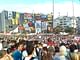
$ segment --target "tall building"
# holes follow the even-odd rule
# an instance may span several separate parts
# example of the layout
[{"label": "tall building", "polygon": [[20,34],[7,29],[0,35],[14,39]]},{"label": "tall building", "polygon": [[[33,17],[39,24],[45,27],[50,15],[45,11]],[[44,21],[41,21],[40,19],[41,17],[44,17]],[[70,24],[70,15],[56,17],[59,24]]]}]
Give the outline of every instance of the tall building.
[{"label": "tall building", "polygon": [[[7,11],[5,10],[1,12],[0,17],[0,32],[5,32],[3,33],[9,32],[17,28],[17,27],[22,25],[25,29],[26,32],[33,33],[42,33],[43,32],[44,33],[51,32],[53,28],[53,15],[51,14],[45,14],[47,15],[39,13],[37,14],[33,13],[35,14],[31,13],[22,13],[11,11]],[[27,30],[28,30],[28,31],[27,32]]]},{"label": "tall building", "polygon": [[76,30],[79,35],[80,33],[80,17],[77,17],[77,26]]},{"label": "tall building", "polygon": [[1,12],[1,18],[2,28],[2,32],[6,33],[7,28],[9,24],[8,19],[8,11],[5,11],[5,10]]},{"label": "tall building", "polygon": [[[15,21],[19,19],[16,19],[16,12],[12,11],[7,11],[5,10],[1,12],[1,27],[2,25],[1,29],[2,27],[1,31],[5,33],[8,32],[9,32],[13,30],[17,27],[17,21]],[[14,20],[14,21],[13,22],[13,20]]]},{"label": "tall building", "polygon": [[65,28],[68,27],[66,26],[76,28],[77,26],[77,22],[76,24],[77,20],[75,17],[74,19],[71,17],[65,16],[61,16],[57,18],[53,21],[53,26],[54,28],[58,26],[62,26],[60,27]]}]

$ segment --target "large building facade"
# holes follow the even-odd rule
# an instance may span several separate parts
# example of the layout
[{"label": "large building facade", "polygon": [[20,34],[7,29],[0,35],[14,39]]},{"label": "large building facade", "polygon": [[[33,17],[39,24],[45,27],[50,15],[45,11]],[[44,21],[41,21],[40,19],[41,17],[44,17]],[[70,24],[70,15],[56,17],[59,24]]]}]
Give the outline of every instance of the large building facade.
[{"label": "large building facade", "polygon": [[1,25],[0,23],[2,30],[1,28],[0,32],[5,32],[3,33],[9,32],[14,29],[15,29],[18,24],[18,19],[16,19],[16,12],[11,11],[7,11],[5,10],[1,12]]},{"label": "large building facade", "polygon": [[5,10],[1,12],[0,17],[0,32],[5,32],[3,33],[9,32],[17,28],[18,26],[19,28],[19,30],[23,30],[22,26],[23,28],[24,26],[25,32],[32,33],[43,33],[41,32],[45,33],[53,31],[51,30],[53,27],[53,18],[52,14],[44,14],[36,13],[38,14],[32,13],[23,13],[11,11],[7,11]]},{"label": "large building facade", "polygon": [[77,26],[76,30],[79,35],[80,33],[80,17],[77,17]]},{"label": "large building facade", "polygon": [[61,26],[62,28],[71,27],[76,28],[77,26],[77,18],[72,19],[74,18],[66,16],[65,16],[61,16],[57,18],[53,21],[53,26],[54,28],[58,26]]}]

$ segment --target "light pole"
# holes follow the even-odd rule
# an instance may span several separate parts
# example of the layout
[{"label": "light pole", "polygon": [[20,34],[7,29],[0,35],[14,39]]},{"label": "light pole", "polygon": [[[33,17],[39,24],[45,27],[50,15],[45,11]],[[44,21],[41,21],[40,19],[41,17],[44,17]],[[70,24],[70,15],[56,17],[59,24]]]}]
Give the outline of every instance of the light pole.
[{"label": "light pole", "polygon": [[74,17],[75,19],[74,12],[74,1],[72,0],[72,10],[73,18],[72,16],[73,22],[74,34],[76,33],[75,25],[75,21]]},{"label": "light pole", "polygon": [[73,18],[74,20],[74,1],[72,0],[72,6]]},{"label": "light pole", "polygon": [[[53,1],[53,8],[52,6],[53,10],[53,17],[52,21],[53,23],[54,21],[54,0]],[[52,27],[54,28],[54,24],[52,23],[53,25]]]}]

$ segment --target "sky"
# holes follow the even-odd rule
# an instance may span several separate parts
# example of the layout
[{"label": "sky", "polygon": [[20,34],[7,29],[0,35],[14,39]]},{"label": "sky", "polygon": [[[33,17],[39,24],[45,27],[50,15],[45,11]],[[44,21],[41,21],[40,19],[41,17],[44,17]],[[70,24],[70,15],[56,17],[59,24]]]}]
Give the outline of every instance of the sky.
[{"label": "sky", "polygon": [[[29,12],[40,13],[44,13],[45,14],[53,12],[53,0],[0,0],[0,12],[3,10],[13,11],[24,12]],[[72,0],[54,0],[54,14],[55,18],[60,15],[62,16],[66,15],[71,16],[73,15],[72,2]],[[80,9],[80,1],[78,0],[73,0],[74,6],[74,15],[76,16],[80,16],[80,11],[79,13]],[[60,14],[59,15],[59,13],[60,13]]]}]

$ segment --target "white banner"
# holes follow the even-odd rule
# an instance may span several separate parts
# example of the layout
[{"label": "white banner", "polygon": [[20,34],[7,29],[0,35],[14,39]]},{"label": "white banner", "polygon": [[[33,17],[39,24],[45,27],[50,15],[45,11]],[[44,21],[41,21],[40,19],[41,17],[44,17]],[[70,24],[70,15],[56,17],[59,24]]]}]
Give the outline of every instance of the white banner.
[{"label": "white banner", "polygon": [[48,23],[44,21],[43,23],[42,21],[42,30],[47,30],[47,27]]},{"label": "white banner", "polygon": [[11,20],[13,16],[12,11],[8,11],[8,19]]},{"label": "white banner", "polygon": [[41,31],[41,21],[36,21],[35,25],[35,29],[36,33],[40,33]]},{"label": "white banner", "polygon": [[41,28],[36,28],[36,33],[40,33],[41,32]]},{"label": "white banner", "polygon": [[41,21],[36,21],[35,26],[35,28],[41,28]]}]

